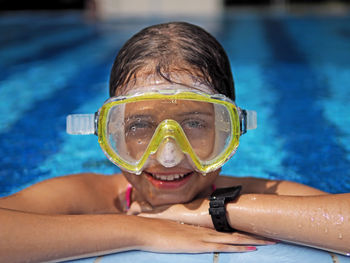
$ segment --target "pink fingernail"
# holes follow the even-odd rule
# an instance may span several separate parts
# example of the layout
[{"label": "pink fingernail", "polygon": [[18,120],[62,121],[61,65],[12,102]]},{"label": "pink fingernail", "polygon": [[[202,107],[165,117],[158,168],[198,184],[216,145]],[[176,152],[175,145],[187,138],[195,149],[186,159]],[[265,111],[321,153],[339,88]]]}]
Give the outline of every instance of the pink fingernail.
[{"label": "pink fingernail", "polygon": [[248,251],[255,251],[258,249],[256,247],[252,246],[247,246],[246,249]]}]

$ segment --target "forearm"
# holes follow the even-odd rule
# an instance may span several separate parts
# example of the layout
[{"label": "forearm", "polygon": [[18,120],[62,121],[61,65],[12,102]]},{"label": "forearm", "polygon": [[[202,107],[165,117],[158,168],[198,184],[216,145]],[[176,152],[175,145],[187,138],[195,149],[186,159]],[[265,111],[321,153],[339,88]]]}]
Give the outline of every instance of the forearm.
[{"label": "forearm", "polygon": [[276,239],[288,241],[326,249],[343,253],[350,253],[350,194],[302,197],[249,194],[243,195],[236,202],[227,204],[228,218],[230,225],[234,228],[244,231]]},{"label": "forearm", "polygon": [[143,219],[134,216],[116,215],[42,215],[26,213],[3,209],[0,209],[0,262],[38,262],[61,259],[73,258],[78,256],[91,255],[128,250],[138,248],[139,244],[134,231]]}]

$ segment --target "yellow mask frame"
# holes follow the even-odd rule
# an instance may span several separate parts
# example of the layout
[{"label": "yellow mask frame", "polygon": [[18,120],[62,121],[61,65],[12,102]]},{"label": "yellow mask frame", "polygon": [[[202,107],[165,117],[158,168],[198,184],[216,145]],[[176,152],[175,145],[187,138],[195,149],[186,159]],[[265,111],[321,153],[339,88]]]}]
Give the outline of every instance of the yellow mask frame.
[{"label": "yellow mask frame", "polygon": [[[220,94],[210,95],[205,93],[192,91],[184,91],[166,90],[164,91],[152,92],[120,97],[112,97],[102,106],[98,113],[97,128],[97,132],[99,144],[109,160],[121,168],[133,173],[139,174],[145,165],[149,156],[156,153],[161,143],[165,140],[173,139],[178,145],[183,152],[189,156],[198,171],[205,174],[218,169],[226,162],[230,159],[235,152],[239,144],[239,138],[241,134],[241,122],[239,113],[240,109],[236,106],[234,102]],[[223,105],[229,114],[230,121],[232,125],[232,134],[226,148],[216,157],[209,161],[201,161],[192,148],[181,126],[174,120],[168,119],[161,122],[158,126],[144,153],[137,163],[131,163],[118,156],[111,146],[108,141],[107,128],[110,110],[117,105],[140,101],[157,100],[189,100]]]}]

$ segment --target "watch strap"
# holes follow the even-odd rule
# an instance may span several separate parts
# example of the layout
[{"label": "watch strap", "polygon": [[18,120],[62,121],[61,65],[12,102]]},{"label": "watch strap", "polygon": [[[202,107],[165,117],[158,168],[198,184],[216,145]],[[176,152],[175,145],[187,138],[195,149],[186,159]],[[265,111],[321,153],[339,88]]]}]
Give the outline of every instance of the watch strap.
[{"label": "watch strap", "polygon": [[213,224],[216,230],[222,232],[231,232],[236,231],[229,224],[227,220],[226,213],[226,208],[225,206],[227,202],[233,201],[239,196],[242,186],[233,186],[235,187],[220,188],[216,189],[212,194],[209,200],[210,200],[209,205],[210,205],[209,209],[209,213],[211,216]]}]

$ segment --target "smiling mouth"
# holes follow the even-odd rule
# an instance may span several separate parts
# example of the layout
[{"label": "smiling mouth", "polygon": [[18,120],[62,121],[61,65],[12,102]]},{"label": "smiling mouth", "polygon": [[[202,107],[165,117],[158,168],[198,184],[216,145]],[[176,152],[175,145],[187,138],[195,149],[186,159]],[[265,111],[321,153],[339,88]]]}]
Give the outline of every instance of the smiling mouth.
[{"label": "smiling mouth", "polygon": [[175,182],[184,180],[187,177],[193,173],[193,171],[190,172],[185,174],[173,174],[163,175],[155,174],[148,172],[145,171],[146,174],[150,176],[154,179],[159,181],[168,182]]}]

